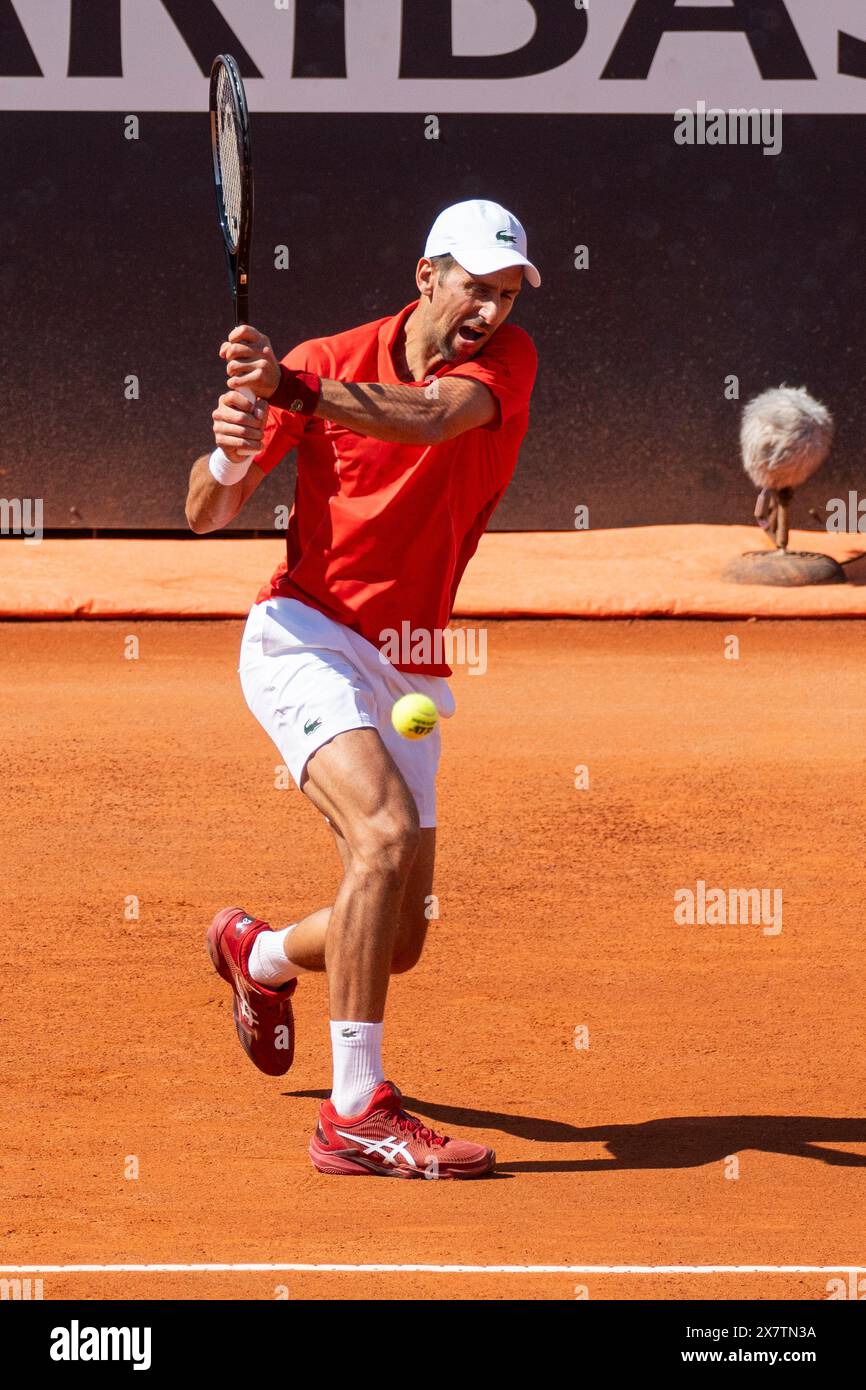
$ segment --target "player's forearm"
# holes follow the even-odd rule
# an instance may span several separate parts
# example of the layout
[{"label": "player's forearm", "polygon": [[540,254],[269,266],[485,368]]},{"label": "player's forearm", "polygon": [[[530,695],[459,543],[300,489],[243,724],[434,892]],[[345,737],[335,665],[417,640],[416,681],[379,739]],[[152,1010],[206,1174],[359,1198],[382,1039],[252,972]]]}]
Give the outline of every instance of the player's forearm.
[{"label": "player's forearm", "polygon": [[236,516],[244,502],[244,479],[227,486],[219,483],[209,471],[209,455],[203,455],[194,464],[191,473],[186,508],[186,516],[191,530],[197,534],[204,534],[222,529]]},{"label": "player's forearm", "polygon": [[371,383],[356,383],[322,379],[320,397],[314,412],[316,416],[331,420],[354,432],[388,442],[422,445],[437,443],[441,433],[442,413],[437,399],[427,396],[424,390],[417,387]]}]

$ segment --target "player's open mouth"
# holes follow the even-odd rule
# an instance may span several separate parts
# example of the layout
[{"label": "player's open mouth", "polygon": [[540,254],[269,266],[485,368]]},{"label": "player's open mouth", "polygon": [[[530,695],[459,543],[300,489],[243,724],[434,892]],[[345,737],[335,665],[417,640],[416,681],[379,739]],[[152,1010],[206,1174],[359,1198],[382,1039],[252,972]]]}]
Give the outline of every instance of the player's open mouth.
[{"label": "player's open mouth", "polygon": [[462,325],[457,334],[459,340],[465,343],[476,343],[482,340],[484,336],[483,332],[472,328],[467,325]]}]

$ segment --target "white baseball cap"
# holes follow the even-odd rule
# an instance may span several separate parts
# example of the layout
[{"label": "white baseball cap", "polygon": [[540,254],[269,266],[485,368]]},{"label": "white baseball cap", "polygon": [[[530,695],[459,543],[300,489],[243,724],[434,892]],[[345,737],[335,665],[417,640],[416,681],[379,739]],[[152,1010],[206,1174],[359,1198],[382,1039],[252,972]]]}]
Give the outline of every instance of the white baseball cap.
[{"label": "white baseball cap", "polygon": [[475,199],[451,205],[438,215],[430,231],[424,251],[426,259],[449,253],[470,274],[481,275],[518,265],[523,265],[526,278],[533,287],[538,287],[542,281],[538,270],[527,258],[527,240],[524,228],[514,215],[497,203]]}]

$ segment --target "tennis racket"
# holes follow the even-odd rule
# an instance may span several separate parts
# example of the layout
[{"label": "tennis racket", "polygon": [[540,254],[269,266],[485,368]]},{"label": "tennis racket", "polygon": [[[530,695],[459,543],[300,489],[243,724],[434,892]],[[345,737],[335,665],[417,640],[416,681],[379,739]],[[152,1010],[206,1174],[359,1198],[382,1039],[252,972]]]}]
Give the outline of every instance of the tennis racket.
[{"label": "tennis racket", "polygon": [[[235,326],[248,321],[249,291],[249,264],[253,216],[253,178],[249,118],[245,91],[236,60],[228,53],[216,57],[212,65],[210,83],[210,113],[213,166],[219,222],[225,247],[234,311]],[[238,387],[251,403],[257,398],[248,387]]]}]

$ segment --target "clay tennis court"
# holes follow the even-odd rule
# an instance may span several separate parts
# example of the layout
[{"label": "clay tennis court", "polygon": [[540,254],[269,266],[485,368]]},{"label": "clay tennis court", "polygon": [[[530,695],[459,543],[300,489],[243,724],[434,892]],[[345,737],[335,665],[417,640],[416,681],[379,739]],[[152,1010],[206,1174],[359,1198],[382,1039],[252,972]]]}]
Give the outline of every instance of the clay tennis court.
[{"label": "clay tennis court", "polygon": [[[235,671],[241,621],[3,623],[3,935],[6,955],[2,1202],[4,1264],[43,1270],[44,1298],[822,1298],[866,1257],[862,1187],[866,1148],[862,1035],[866,643],[859,621],[483,621],[489,638],[487,674],[455,673],[458,714],[447,726],[441,780],[437,919],[419,968],[393,982],[385,1035],[385,1064],[423,1119],[496,1147],[497,1175],[474,1183],[339,1182],[314,1173],[305,1149],[330,1077],[324,977],[305,977],[296,995],[297,1061],[287,1078],[266,1079],[241,1054],[230,1021],[230,996],[203,952],[204,929],[217,907],[239,902],[279,926],[331,900],[339,869],[326,829],[300,792],[275,788],[276,751],[245,708]],[[697,884],[783,890],[783,928],[675,924],[674,893]],[[50,1272],[50,1266],[263,1265],[249,1270]],[[553,1266],[557,1272],[496,1272],[498,1266]],[[124,658],[128,635],[139,637],[138,660]],[[588,787],[575,787],[576,767],[588,768]],[[388,1265],[387,1272],[322,1267]]]}]

